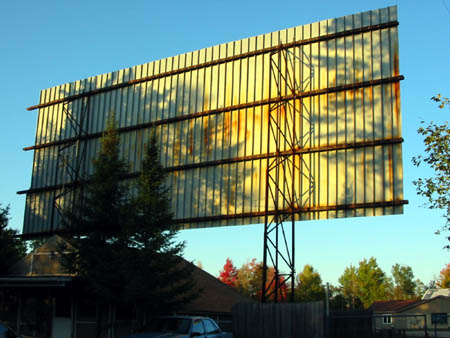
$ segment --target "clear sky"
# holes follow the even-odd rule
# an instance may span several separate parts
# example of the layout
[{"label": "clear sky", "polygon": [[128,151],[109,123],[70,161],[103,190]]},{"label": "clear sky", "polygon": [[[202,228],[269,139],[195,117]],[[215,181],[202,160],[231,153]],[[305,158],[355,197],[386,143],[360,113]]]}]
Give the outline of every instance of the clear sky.
[{"label": "clear sky", "polygon": [[[295,26],[397,4],[399,13],[400,71],[406,78],[401,83],[401,94],[403,125],[404,193],[410,204],[405,207],[404,215],[305,222],[298,223],[296,230],[296,269],[300,272],[305,264],[311,264],[319,271],[323,280],[335,284],[346,267],[365,258],[375,257],[383,270],[388,273],[394,263],[406,264],[412,267],[416,277],[427,283],[434,278],[449,260],[449,252],[441,248],[448,243],[443,236],[433,234],[444,222],[439,212],[432,212],[422,206],[425,201],[416,195],[412,180],[431,172],[411,166],[411,158],[424,150],[416,131],[422,119],[440,121],[448,119],[450,110],[439,110],[429,99],[438,92],[450,97],[450,0],[361,1],[357,0],[287,1],[178,1],[118,0],[38,1],[20,1],[2,1],[0,5],[0,67],[2,80],[0,86],[0,202],[3,206],[11,204],[11,227],[22,229],[25,196],[15,194],[30,187],[33,154],[21,149],[34,144],[37,111],[28,112],[24,108],[38,103],[40,90],[57,85],[214,45]],[[253,257],[262,260],[263,225],[244,226],[181,231],[178,238],[186,241],[185,258],[201,262],[206,270],[214,275],[218,274],[228,256],[238,267]]]}]

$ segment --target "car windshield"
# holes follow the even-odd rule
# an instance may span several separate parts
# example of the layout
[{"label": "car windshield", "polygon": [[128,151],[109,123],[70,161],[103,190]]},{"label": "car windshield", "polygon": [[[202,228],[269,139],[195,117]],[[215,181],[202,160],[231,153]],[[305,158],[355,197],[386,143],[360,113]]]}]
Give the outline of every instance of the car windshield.
[{"label": "car windshield", "polygon": [[4,338],[8,337],[7,332],[8,334],[8,329],[4,324],[0,322],[0,338],[1,338],[5,337]]},{"label": "car windshield", "polygon": [[180,334],[185,334],[189,333],[190,324],[191,320],[183,318],[155,318],[150,324],[148,328],[152,331],[161,332],[168,332]]}]

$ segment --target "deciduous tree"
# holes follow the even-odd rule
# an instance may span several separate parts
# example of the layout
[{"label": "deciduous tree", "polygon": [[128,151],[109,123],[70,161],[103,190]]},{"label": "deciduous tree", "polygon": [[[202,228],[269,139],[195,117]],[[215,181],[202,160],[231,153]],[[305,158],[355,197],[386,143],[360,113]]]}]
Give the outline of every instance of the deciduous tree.
[{"label": "deciduous tree", "polygon": [[441,271],[439,276],[439,280],[436,283],[439,288],[450,288],[450,263],[448,263]]},{"label": "deciduous tree", "polygon": [[[236,286],[237,290],[242,294],[258,301],[261,299],[262,291],[262,278],[263,262],[257,262],[255,258],[250,261],[243,264],[237,273]],[[267,272],[267,276],[266,287],[270,295],[269,299],[274,301],[275,297],[274,289],[275,290],[275,280],[275,269],[272,267],[268,267]],[[278,301],[284,301],[287,299],[288,287],[283,276],[279,276],[278,282],[280,286],[278,296]]]},{"label": "deciduous tree", "polygon": [[23,257],[26,253],[26,245],[25,241],[18,237],[18,231],[13,229],[8,228],[9,222],[9,212],[10,208],[9,205],[4,208],[0,205],[0,272],[0,276],[6,273],[10,267]]},{"label": "deciduous tree", "polygon": [[420,279],[416,279],[415,282],[416,287],[415,292],[417,298],[421,298],[427,289],[427,287]]},{"label": "deciduous tree", "polygon": [[369,307],[374,301],[383,300],[389,298],[386,293],[387,285],[387,278],[385,274],[378,265],[375,258],[373,257],[368,260],[364,259],[360,261],[357,273],[359,284],[359,296],[365,308]]},{"label": "deciduous tree", "polygon": [[248,262],[243,264],[239,269],[237,273],[236,286],[237,290],[242,294],[246,296],[254,299],[259,300],[261,295],[262,277],[262,263],[258,263],[254,257],[252,260]]},{"label": "deciduous tree", "polygon": [[362,307],[368,308],[374,301],[390,299],[392,298],[392,294],[393,286],[392,282],[381,269],[378,265],[375,258],[371,257],[369,260],[365,259],[359,262],[358,268],[351,265],[345,269],[344,273],[339,279],[341,286],[341,291],[348,303],[348,306],[354,309]]},{"label": "deciduous tree", "polygon": [[416,288],[417,286],[414,280],[414,276],[411,266],[396,264],[392,266],[391,272],[395,283],[393,297],[397,300],[409,299],[413,299],[417,297],[416,292]]},{"label": "deciduous tree", "polygon": [[237,270],[232,261],[230,258],[227,258],[223,270],[220,271],[219,280],[228,285],[234,287],[236,286],[237,274]]},{"label": "deciduous tree", "polygon": [[302,272],[298,274],[297,279],[297,285],[295,288],[295,295],[296,301],[301,302],[317,301],[321,300],[325,300],[325,295],[326,291],[319,273],[314,269],[312,265],[304,265],[304,267]]},{"label": "deciduous tree", "polygon": [[[413,182],[419,195],[425,197],[429,208],[444,210],[444,214],[445,222],[442,230],[447,233],[450,229],[450,127],[447,121],[441,124],[437,124],[432,121],[428,123],[421,121],[422,126],[418,129],[418,133],[424,137],[425,151],[425,155],[418,155],[412,159],[414,165],[419,166],[424,164],[430,167],[434,172],[433,177],[424,178],[420,178]],[[437,95],[431,99],[438,103],[440,108],[450,107],[450,99]],[[450,250],[450,246],[448,243],[445,247]],[[447,236],[447,240],[450,240],[450,236]],[[436,233],[440,233],[439,229]]]},{"label": "deciduous tree", "polygon": [[348,308],[355,309],[360,308],[362,304],[360,298],[359,300],[360,291],[359,278],[358,280],[357,268],[351,265],[345,269],[343,273],[338,280],[341,286],[340,288],[342,295],[346,301]]}]

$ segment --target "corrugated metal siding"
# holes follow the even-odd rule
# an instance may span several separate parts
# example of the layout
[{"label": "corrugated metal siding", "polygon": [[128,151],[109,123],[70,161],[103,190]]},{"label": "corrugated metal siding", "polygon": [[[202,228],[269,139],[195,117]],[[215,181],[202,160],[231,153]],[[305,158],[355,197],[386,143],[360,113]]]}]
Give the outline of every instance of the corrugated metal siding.
[{"label": "corrugated metal siding", "polygon": [[[51,144],[77,137],[79,128],[71,123],[72,118],[80,123],[87,135],[101,133],[110,114],[114,112],[119,128],[131,128],[120,132],[122,153],[129,162],[131,172],[139,171],[143,150],[153,122],[160,141],[161,162],[170,172],[168,180],[172,194],[172,203],[176,219],[183,220],[182,227],[194,227],[263,223],[267,159],[269,100],[277,97],[277,86],[270,72],[271,52],[231,59],[238,55],[280,45],[390,22],[397,21],[396,6],[319,22],[216,46],[51,88],[42,91],[40,104],[135,80],[153,77],[147,80],[85,97],[40,108],[36,136],[36,148],[31,188],[55,187],[43,192],[28,192],[23,233],[49,232],[54,197],[60,193],[59,185],[69,183],[73,180],[62,168],[65,159],[74,167],[77,154],[86,153],[81,169],[87,174],[92,174],[92,160],[99,148],[99,135],[79,141],[78,145],[61,150],[64,144]],[[402,206],[351,208],[347,210],[333,210],[333,206],[395,201],[403,200],[401,143],[340,149],[336,146],[401,138],[399,81],[390,81],[347,89],[326,90],[331,88],[399,76],[397,26],[393,25],[382,29],[375,28],[338,37],[313,40],[288,49],[292,62],[279,64],[284,74],[295,80],[296,92],[312,94],[290,101],[303,115],[296,120],[294,128],[300,139],[300,148],[307,152],[299,157],[295,185],[299,198],[298,207],[311,209],[298,216],[299,220],[402,213]],[[58,212],[53,212],[54,229],[58,228]],[[187,70],[163,76],[156,76],[183,68]],[[280,126],[294,122],[285,119],[279,121]],[[84,111],[88,111],[87,118],[79,121]],[[289,94],[286,88],[281,88],[281,95]],[[201,66],[219,59],[224,61]]]}]

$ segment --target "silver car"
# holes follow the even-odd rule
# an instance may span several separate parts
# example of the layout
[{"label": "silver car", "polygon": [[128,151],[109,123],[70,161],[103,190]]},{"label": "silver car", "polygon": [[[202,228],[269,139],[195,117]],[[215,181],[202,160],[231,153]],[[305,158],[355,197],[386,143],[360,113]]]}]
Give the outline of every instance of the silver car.
[{"label": "silver car", "polygon": [[206,338],[232,338],[232,334],[223,332],[216,323],[215,321],[210,318],[204,317],[178,316],[168,316],[166,317],[159,317],[152,320],[148,326],[139,333],[138,333],[124,337],[125,338],[189,338],[193,337]]},{"label": "silver car", "polygon": [[10,327],[5,323],[0,321],[0,338],[33,338],[33,337],[21,335],[19,335]]}]

